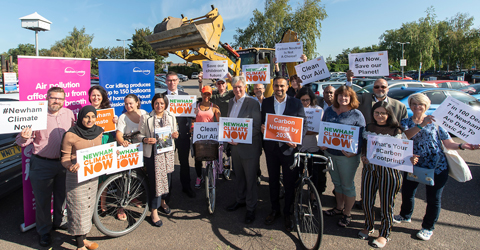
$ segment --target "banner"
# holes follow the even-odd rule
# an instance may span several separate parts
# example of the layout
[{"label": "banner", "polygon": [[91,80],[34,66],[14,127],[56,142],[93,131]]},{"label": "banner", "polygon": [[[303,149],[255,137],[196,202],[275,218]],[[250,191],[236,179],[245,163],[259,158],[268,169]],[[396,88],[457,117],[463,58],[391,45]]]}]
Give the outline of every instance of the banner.
[{"label": "banner", "polygon": [[169,112],[173,113],[176,117],[196,117],[195,111],[196,105],[196,98],[198,98],[194,95],[167,95],[169,102],[168,108]]},{"label": "banner", "polygon": [[222,79],[226,78],[228,71],[228,63],[226,60],[216,61],[212,61],[204,60],[206,61],[202,61],[203,77],[203,79]]},{"label": "banner", "polygon": [[319,131],[319,127],[322,117],[323,113],[323,109],[309,108],[304,108],[306,117],[307,131],[315,132],[318,133]]},{"label": "banner", "polygon": [[47,90],[52,87],[60,87],[64,89],[65,93],[65,103],[64,107],[71,109],[76,115],[82,106],[89,105],[88,91],[90,87],[90,59],[80,58],[64,58],[46,57],[24,56],[18,56],[18,80],[22,85],[19,91],[19,101],[41,101],[46,100]]},{"label": "banner", "polygon": [[156,145],[157,153],[157,154],[175,150],[174,149],[173,144],[172,131],[170,130],[172,130],[170,126],[166,126],[168,127],[159,128],[155,128],[155,134],[157,141]]},{"label": "banner", "polygon": [[118,172],[136,168],[143,167],[143,143],[139,143],[135,144],[129,144],[127,147],[119,146],[116,147],[116,151],[117,157],[116,166],[111,168],[111,171],[107,174],[112,174]]},{"label": "banner", "polygon": [[120,116],[124,111],[124,98],[129,94],[135,94],[140,99],[141,105],[141,109],[144,109],[148,113],[152,110],[151,101],[155,92],[154,75],[155,77],[154,64],[154,60],[114,60],[98,59],[99,79],[100,85],[107,91],[109,99],[111,103],[111,107],[115,109],[115,115]]},{"label": "banner", "polygon": [[277,63],[298,62],[302,62],[301,55],[302,57],[303,51],[303,43],[301,42],[291,42],[289,43],[279,43],[275,44],[275,53],[276,61]]},{"label": "banner", "polygon": [[303,134],[303,118],[289,116],[270,114],[267,113],[266,116],[264,138],[264,140],[268,140],[284,142],[289,142],[297,144],[302,144]]},{"label": "banner", "polygon": [[19,101],[17,102],[0,102],[0,121],[2,121],[2,129],[0,130],[0,134],[16,133],[20,133],[23,128],[30,127],[34,131],[47,129],[47,120],[48,106],[47,101],[33,101],[29,102],[25,101]]},{"label": "banner", "polygon": [[270,65],[268,64],[252,64],[250,65],[244,65],[242,66],[242,70],[244,74],[246,80],[246,84],[261,84],[265,83],[269,84],[270,82]]},{"label": "banner", "polygon": [[106,174],[107,174],[116,168],[116,161],[117,157],[116,146],[116,142],[115,142],[105,144],[84,149],[78,150],[76,151],[77,161],[80,165],[80,166],[77,172],[78,179],[78,183]]},{"label": "banner", "polygon": [[249,118],[235,118],[221,117],[219,124],[219,132],[218,141],[225,142],[234,142],[239,143],[252,144],[253,119]]},{"label": "banner", "polygon": [[465,141],[472,144],[479,144],[480,140],[480,112],[474,109],[468,105],[450,96],[448,96],[436,110],[432,114],[435,118],[435,124],[441,126],[451,133]]},{"label": "banner", "polygon": [[349,61],[349,69],[353,71],[354,76],[389,76],[388,51],[378,51],[380,52],[357,53],[348,55]]},{"label": "banner", "polygon": [[104,133],[114,131],[116,131],[116,125],[113,121],[114,116],[115,116],[113,108],[111,108],[107,109],[97,110],[97,118],[95,123],[96,125],[101,127],[104,129]]},{"label": "banner", "polygon": [[360,128],[356,126],[340,124],[339,123],[321,122],[319,129],[318,146],[325,146],[331,149],[342,150],[353,153],[357,154],[359,146],[359,132]]},{"label": "banner", "polygon": [[367,146],[367,152],[366,156],[370,163],[403,171],[413,173],[413,165],[410,159],[413,157],[413,141],[384,136],[378,136],[368,135]]},{"label": "banner", "polygon": [[309,83],[316,81],[317,81],[330,77],[330,73],[326,64],[323,58],[323,56],[320,57],[295,66],[295,69],[299,78],[302,80],[302,86]]},{"label": "banner", "polygon": [[4,83],[3,90],[5,94],[16,92],[18,92],[17,77],[15,72],[11,73],[7,72],[4,72],[3,75],[3,81]]},{"label": "banner", "polygon": [[219,123],[217,122],[195,122],[194,125],[193,137],[192,138],[193,142],[191,143],[195,143],[197,141],[207,140],[211,140],[218,141],[219,129]]}]

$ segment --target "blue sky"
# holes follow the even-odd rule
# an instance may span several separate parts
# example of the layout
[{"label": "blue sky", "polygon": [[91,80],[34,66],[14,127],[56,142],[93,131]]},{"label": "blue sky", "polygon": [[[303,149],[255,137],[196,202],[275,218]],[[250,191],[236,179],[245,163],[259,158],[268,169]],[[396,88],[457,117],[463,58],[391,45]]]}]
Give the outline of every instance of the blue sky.
[{"label": "blue sky", "polygon": [[[91,46],[96,47],[122,46],[116,39],[130,39],[136,28],[148,27],[152,29],[167,16],[179,17],[183,14],[190,18],[201,16],[211,10],[211,4],[218,8],[223,18],[226,29],[222,35],[221,42],[232,43],[236,28],[244,28],[248,25],[254,9],[264,10],[264,0],[212,0],[208,1],[198,0],[155,0],[127,1],[123,0],[109,1],[100,0],[56,1],[42,1],[24,0],[22,1],[3,1],[2,6],[2,12],[0,16],[0,53],[16,47],[22,43],[35,43],[34,32],[22,28],[19,18],[36,12],[52,22],[50,31],[39,33],[39,48],[50,48],[55,42],[67,36],[74,26],[78,28],[86,27],[86,33],[95,35]],[[323,0],[328,17],[322,22],[321,40],[317,42],[317,52],[325,57],[330,55],[334,58],[344,49],[358,46],[363,47],[378,43],[380,35],[386,30],[399,28],[402,23],[414,21],[425,16],[425,10],[433,4],[438,21],[450,18],[459,12],[468,13],[475,18],[475,28],[480,28],[480,0],[462,0],[454,1],[438,0],[434,1],[418,0],[393,1],[387,0]],[[178,62],[183,61],[175,56],[170,56],[167,60]],[[290,0],[293,7],[303,0]]]}]

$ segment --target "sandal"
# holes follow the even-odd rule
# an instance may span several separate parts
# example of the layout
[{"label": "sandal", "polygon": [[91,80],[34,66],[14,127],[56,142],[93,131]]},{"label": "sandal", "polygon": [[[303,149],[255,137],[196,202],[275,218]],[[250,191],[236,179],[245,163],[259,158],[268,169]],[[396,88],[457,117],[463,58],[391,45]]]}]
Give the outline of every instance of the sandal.
[{"label": "sandal", "polygon": [[340,210],[335,207],[329,210],[323,212],[328,216],[334,216],[343,214],[343,209]]},{"label": "sandal", "polygon": [[370,235],[374,233],[374,229],[371,230],[367,232],[369,233],[366,234],[362,232],[363,230],[358,232],[357,236],[358,236],[359,239],[366,240],[368,239]]},{"label": "sandal", "polygon": [[386,238],[386,242],[385,243],[381,243],[376,239],[372,241],[371,246],[375,248],[381,248],[385,247],[386,243],[391,240],[389,239],[391,238]]},{"label": "sandal", "polygon": [[127,219],[127,217],[123,208],[118,208],[117,211],[117,218],[122,221],[126,221]]},{"label": "sandal", "polygon": [[346,227],[351,223],[352,215],[348,216],[344,214],[343,213],[343,217],[338,221],[338,225],[341,227]]}]

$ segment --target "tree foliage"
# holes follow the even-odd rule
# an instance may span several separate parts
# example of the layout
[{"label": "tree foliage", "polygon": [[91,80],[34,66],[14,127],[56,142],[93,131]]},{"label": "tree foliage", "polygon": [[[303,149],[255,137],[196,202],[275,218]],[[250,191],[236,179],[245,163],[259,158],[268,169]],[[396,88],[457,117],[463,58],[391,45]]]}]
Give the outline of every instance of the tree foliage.
[{"label": "tree foliage", "polygon": [[129,46],[129,51],[127,54],[127,59],[155,59],[155,72],[158,73],[162,71],[163,57],[157,54],[153,49],[149,43],[145,40],[145,36],[153,34],[152,32],[148,27],[146,28],[136,29],[132,37],[132,42]]},{"label": "tree foliage", "polygon": [[18,60],[17,57],[19,55],[31,56],[35,56],[36,54],[35,46],[32,44],[26,43],[28,44],[19,44],[17,48],[13,48],[8,50],[7,55],[12,57],[13,62],[16,64]]},{"label": "tree foliage", "polygon": [[69,36],[57,42],[53,45],[49,51],[45,51],[47,56],[62,57],[85,58],[91,58],[92,48],[91,44],[95,35],[90,35],[86,34],[85,27],[79,30],[75,26],[72,32],[69,32]]},{"label": "tree foliage", "polygon": [[327,16],[326,12],[320,0],[304,0],[294,12],[289,4],[290,0],[266,0],[265,3],[264,13],[255,8],[253,15],[248,26],[244,29],[237,28],[237,33],[234,37],[235,42],[233,47],[263,47],[274,48],[275,44],[280,42],[284,33],[289,29],[297,32],[299,40],[303,42],[304,51],[308,58],[314,58],[316,55],[315,51],[316,47],[316,39],[320,39],[321,33],[321,23]]}]

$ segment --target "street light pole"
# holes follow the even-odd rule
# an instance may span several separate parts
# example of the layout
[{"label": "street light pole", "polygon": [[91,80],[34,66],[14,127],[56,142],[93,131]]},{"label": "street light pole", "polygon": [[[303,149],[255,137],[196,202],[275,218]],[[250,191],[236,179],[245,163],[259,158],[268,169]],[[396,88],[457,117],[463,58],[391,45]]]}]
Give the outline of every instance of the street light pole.
[{"label": "street light pole", "polygon": [[116,39],[116,41],[123,41],[123,45],[124,59],[125,61],[125,41],[131,41],[131,39],[126,39],[124,40],[120,39]]},{"label": "street light pole", "polygon": [[[403,42],[405,43],[400,42],[396,42],[397,44],[401,44],[402,48],[402,60],[404,60],[404,45],[406,44],[410,44],[410,42]],[[402,81],[404,77],[404,66],[400,66],[402,67]]]}]

